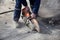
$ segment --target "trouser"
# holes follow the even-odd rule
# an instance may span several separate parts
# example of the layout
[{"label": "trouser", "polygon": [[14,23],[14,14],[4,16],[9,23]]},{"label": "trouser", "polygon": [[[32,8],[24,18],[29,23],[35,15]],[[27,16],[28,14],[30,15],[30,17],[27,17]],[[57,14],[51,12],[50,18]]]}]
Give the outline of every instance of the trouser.
[{"label": "trouser", "polygon": [[[16,2],[14,14],[14,21],[18,21],[20,17],[21,12],[21,8],[22,4],[25,6],[27,6],[27,4],[26,0],[16,0]],[[42,0],[30,0],[31,7],[34,14],[35,13],[37,16],[39,8],[40,4],[40,1]]]},{"label": "trouser", "polygon": [[27,6],[27,4],[26,0],[16,0],[16,2],[14,14],[14,19],[13,17],[14,21],[18,21],[20,17],[21,11],[22,4],[25,6]]},{"label": "trouser", "polygon": [[33,13],[37,15],[38,15],[38,12],[40,5],[41,0],[29,0],[30,2],[31,8]]}]

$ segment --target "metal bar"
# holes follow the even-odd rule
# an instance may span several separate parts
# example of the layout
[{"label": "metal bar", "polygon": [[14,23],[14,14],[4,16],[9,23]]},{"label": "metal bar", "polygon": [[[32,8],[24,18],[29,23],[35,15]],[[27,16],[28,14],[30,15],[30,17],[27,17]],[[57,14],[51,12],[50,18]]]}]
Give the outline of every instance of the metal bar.
[{"label": "metal bar", "polygon": [[11,12],[15,11],[14,10],[10,10],[8,11],[7,11],[0,13],[0,15]]}]

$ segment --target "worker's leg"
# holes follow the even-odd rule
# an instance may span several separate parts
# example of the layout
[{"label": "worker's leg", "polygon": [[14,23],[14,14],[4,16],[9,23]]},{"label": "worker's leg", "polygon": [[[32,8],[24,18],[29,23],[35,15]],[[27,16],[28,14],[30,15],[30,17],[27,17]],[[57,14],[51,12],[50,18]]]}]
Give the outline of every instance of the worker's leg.
[{"label": "worker's leg", "polygon": [[38,12],[40,5],[40,1],[42,0],[35,0],[34,5],[31,5],[34,7],[32,9],[33,13],[37,15],[38,13]]},{"label": "worker's leg", "polygon": [[20,17],[21,11],[21,0],[16,0],[16,2],[14,14],[14,21],[18,21]]},{"label": "worker's leg", "polygon": [[25,6],[27,6],[27,4],[26,0],[22,0],[22,4]]}]

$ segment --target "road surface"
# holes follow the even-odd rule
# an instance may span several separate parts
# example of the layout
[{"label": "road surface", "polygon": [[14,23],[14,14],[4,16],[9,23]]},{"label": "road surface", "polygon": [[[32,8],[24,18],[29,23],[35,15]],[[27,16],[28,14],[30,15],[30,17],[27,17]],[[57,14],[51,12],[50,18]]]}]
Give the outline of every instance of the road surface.
[{"label": "road surface", "polygon": [[[25,26],[21,18],[19,22],[20,22],[19,25],[20,23],[19,27],[21,28],[15,28],[13,21],[13,12],[11,12],[6,14],[0,15],[0,40],[60,40],[60,25],[54,27],[54,26],[47,25],[43,24],[45,23],[39,20],[40,27],[41,29],[41,33],[36,32],[32,32],[32,30],[29,34],[28,32],[31,30],[29,28]],[[9,5],[6,6],[4,5],[5,6],[0,6],[0,12],[2,12],[13,9],[15,8],[13,6],[15,5],[13,4]],[[11,5],[12,5],[12,6],[11,7]],[[39,19],[40,19],[40,18],[39,17]]]}]

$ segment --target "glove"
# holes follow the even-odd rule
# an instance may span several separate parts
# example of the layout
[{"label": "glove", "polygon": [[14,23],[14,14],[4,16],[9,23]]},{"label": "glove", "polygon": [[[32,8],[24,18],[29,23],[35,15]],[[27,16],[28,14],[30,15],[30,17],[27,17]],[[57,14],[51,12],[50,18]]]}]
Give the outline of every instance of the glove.
[{"label": "glove", "polygon": [[31,15],[31,18],[35,18],[36,16],[33,12]]}]

